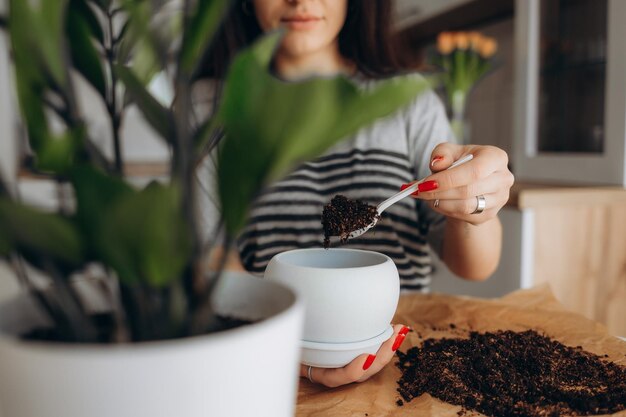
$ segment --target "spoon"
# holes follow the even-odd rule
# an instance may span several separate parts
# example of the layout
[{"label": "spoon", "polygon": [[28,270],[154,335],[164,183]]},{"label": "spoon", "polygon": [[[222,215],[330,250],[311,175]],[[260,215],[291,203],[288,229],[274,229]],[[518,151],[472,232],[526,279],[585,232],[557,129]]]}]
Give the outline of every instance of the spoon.
[{"label": "spoon", "polygon": [[[368,225],[362,228],[353,231],[348,235],[348,239],[352,239],[360,236],[376,225],[379,220],[381,215],[387,208],[418,190],[418,185],[424,181],[423,179],[402,190],[384,201],[377,206],[377,210],[378,216]],[[456,161],[449,167],[446,169],[451,169],[473,159],[473,154],[469,154]]]}]

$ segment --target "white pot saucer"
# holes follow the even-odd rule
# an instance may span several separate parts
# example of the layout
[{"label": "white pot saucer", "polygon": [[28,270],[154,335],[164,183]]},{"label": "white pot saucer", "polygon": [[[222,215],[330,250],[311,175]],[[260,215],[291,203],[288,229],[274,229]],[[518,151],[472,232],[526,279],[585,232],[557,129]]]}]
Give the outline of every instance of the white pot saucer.
[{"label": "white pot saucer", "polygon": [[301,341],[301,363],[315,367],[326,368],[337,368],[342,367],[349,363],[358,356],[365,353],[371,354],[375,354],[382,343],[390,338],[393,334],[393,329],[391,324],[384,332],[375,337],[362,341],[347,343],[326,343],[306,341]]}]

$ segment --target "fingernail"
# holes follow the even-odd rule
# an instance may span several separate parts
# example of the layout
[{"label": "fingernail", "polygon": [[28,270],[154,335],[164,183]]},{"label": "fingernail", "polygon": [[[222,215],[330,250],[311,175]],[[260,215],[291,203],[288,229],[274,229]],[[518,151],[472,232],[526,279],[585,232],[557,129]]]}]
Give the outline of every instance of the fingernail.
[{"label": "fingernail", "polygon": [[412,328],[405,326],[399,331],[399,334],[401,334],[405,335],[412,330],[410,329]]},{"label": "fingernail", "polygon": [[376,357],[376,355],[370,354],[367,358],[364,364],[362,369],[365,370],[366,370],[371,366],[374,361]]},{"label": "fingernail", "polygon": [[442,156],[436,156],[432,159],[431,163],[431,167],[434,167],[435,164],[443,160],[445,158]]},{"label": "fingernail", "polygon": [[405,340],[406,334],[398,334],[398,335],[396,338],[392,347],[392,351],[396,351],[400,346],[403,342]]},{"label": "fingernail", "polygon": [[[414,184],[402,184],[400,191],[402,191]],[[413,196],[417,196],[419,194],[419,190],[411,194]]]},{"label": "fingernail", "polygon": [[428,181],[426,181],[420,184],[419,183],[418,190],[420,192],[426,192],[431,191],[436,189],[440,186],[439,185],[436,181],[432,180]]}]

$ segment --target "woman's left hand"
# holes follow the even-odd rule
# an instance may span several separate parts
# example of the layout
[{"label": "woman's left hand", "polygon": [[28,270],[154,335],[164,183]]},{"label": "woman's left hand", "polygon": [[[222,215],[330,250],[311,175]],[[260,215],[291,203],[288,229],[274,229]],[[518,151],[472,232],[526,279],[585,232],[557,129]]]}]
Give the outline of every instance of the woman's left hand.
[{"label": "woman's left hand", "polygon": [[312,367],[302,364],[300,371],[300,376],[311,380],[311,382],[323,385],[332,388],[356,382],[363,382],[382,370],[392,359],[395,355],[396,350],[400,347],[410,329],[403,325],[397,324],[393,326],[394,332],[390,338],[381,345],[375,355],[361,354],[344,367],[340,368],[322,368]]},{"label": "woman's left hand", "polygon": [[[436,146],[431,155],[430,164],[432,173],[419,187],[417,198],[428,201],[434,210],[448,217],[464,221],[476,225],[481,224],[496,217],[499,211],[508,201],[510,189],[514,182],[514,177],[507,167],[508,161],[508,156],[506,152],[494,146],[466,145],[459,145],[448,143],[443,143]],[[449,170],[446,169],[457,160],[468,154],[473,154],[473,160]],[[478,205],[480,199],[484,199],[484,209],[481,211]]]}]

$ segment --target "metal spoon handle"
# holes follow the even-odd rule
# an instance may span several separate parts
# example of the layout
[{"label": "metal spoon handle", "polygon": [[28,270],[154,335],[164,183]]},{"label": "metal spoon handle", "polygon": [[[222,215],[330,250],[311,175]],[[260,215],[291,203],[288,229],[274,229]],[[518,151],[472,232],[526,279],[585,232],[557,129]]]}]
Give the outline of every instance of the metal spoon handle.
[{"label": "metal spoon handle", "polygon": [[[420,183],[424,182],[424,179],[421,179],[405,189],[397,193],[384,201],[377,206],[377,211],[380,215],[385,209],[394,204],[398,201],[412,194],[417,190]],[[473,154],[469,154],[454,162],[447,170],[456,167],[473,159]]]}]

